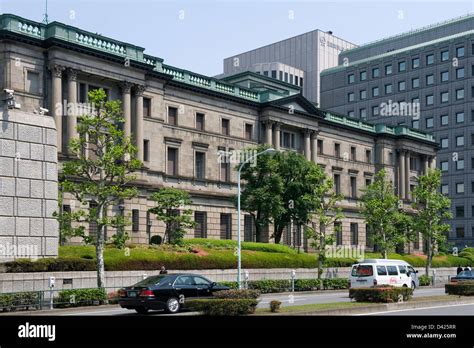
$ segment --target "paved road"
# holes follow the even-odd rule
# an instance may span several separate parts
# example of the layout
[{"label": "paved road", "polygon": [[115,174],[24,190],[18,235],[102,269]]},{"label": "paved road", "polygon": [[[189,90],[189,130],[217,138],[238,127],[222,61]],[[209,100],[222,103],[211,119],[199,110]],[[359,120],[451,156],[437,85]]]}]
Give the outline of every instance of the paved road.
[{"label": "paved road", "polygon": [[[268,308],[270,301],[275,300],[282,302],[282,306],[291,306],[311,304],[322,303],[349,302],[348,291],[346,290],[342,290],[340,291],[314,292],[302,292],[279,294],[268,294],[262,295],[260,299],[259,308]],[[136,315],[135,311],[114,307],[112,308],[108,307],[96,308],[90,307],[88,308],[84,307],[71,310],[52,313],[54,315],[83,315],[92,316],[103,315],[107,316],[118,315]],[[415,290],[414,297],[444,295],[444,288],[429,288]],[[162,312],[154,311],[147,315],[167,315]],[[192,315],[192,313],[182,313],[179,315]]]},{"label": "paved road", "polygon": [[379,312],[365,314],[360,315],[370,315],[397,316],[416,316],[420,315],[425,316],[461,316],[474,315],[474,304],[461,304],[457,305],[451,305],[435,306],[427,308],[408,309]]}]

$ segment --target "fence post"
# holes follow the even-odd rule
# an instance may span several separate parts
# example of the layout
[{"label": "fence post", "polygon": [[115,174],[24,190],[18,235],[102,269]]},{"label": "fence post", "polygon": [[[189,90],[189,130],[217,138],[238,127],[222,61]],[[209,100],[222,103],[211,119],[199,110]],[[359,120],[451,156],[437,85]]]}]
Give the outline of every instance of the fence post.
[{"label": "fence post", "polygon": [[296,271],[293,269],[291,272],[291,292],[294,292],[295,279],[296,275]]},{"label": "fence post", "polygon": [[50,278],[49,276],[49,280],[50,296],[50,309],[51,311],[54,307],[54,289],[53,291],[55,284],[55,277],[51,276]]}]

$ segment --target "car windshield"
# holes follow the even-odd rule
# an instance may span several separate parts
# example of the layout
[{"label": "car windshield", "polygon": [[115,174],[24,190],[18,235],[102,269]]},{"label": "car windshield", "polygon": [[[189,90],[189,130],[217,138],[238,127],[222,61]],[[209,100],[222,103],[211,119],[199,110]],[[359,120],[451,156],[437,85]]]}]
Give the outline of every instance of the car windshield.
[{"label": "car windshield", "polygon": [[364,277],[373,276],[373,269],[372,265],[361,265],[354,267],[352,270],[352,276]]},{"label": "car windshield", "polygon": [[133,285],[135,287],[140,287],[145,286],[143,287],[154,285],[156,285],[163,281],[167,276],[162,275],[160,276],[151,276]]},{"label": "car windshield", "polygon": [[473,277],[473,272],[471,271],[463,271],[459,273],[458,276],[459,277]]}]

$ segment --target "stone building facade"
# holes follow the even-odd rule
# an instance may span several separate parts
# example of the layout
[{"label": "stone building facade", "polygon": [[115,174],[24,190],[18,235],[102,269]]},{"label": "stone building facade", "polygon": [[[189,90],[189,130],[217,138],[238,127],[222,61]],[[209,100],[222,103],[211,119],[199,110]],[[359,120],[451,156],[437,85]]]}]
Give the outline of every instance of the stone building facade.
[{"label": "stone building facade", "polygon": [[[277,80],[251,73],[246,77],[240,74],[237,80],[222,80],[205,76],[164,64],[162,59],[144,54],[142,48],[55,22],[45,25],[11,15],[2,15],[0,47],[3,69],[0,85],[13,89],[25,112],[32,112],[42,106],[48,108],[59,130],[57,137],[59,161],[68,161],[67,143],[75,135],[76,116],[87,109],[87,90],[104,87],[109,98],[122,100],[126,134],[132,135],[138,150],[138,155],[144,164],[135,183],[141,193],[138,197],[111,208],[111,214],[131,215],[132,225],[127,227],[133,243],[148,243],[150,236],[164,234],[164,226],[146,211],[154,204],[148,197],[161,187],[177,187],[191,193],[193,213],[198,226],[185,237],[201,237],[217,239],[236,239],[237,218],[233,200],[237,189],[236,176],[230,163],[220,163],[220,151],[241,150],[265,142],[280,150],[292,150],[304,154],[306,158],[321,165],[335,181],[336,190],[344,195],[343,205],[345,216],[337,243],[343,245],[366,245],[365,224],[359,213],[357,205],[361,189],[370,183],[377,170],[386,168],[392,181],[401,183],[406,189],[400,193],[405,205],[409,203],[409,189],[418,175],[434,164],[436,145],[432,136],[401,126],[373,125],[319,109],[301,95],[300,91]],[[307,247],[309,243],[288,228],[283,239],[288,245]],[[248,214],[241,219],[245,240],[255,240],[254,228]],[[66,194],[64,209],[76,209],[74,202]],[[405,165],[410,159],[421,164],[415,168]],[[396,161],[395,153],[408,154]],[[66,110],[68,105],[75,105],[74,111]],[[261,241],[270,241],[270,232]],[[94,234],[94,226],[88,226],[89,231]]]}]

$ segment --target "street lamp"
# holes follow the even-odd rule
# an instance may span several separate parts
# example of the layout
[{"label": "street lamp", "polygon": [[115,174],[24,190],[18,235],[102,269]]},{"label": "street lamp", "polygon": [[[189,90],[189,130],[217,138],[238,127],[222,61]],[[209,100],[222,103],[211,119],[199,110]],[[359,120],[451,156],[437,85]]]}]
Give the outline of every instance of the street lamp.
[{"label": "street lamp", "polygon": [[240,165],[237,172],[238,195],[237,204],[237,215],[238,213],[237,220],[237,239],[238,247],[237,251],[238,261],[238,274],[237,276],[238,288],[241,289],[241,201],[241,187],[240,183],[241,171],[244,165],[248,163],[259,156],[263,154],[272,154],[278,151],[272,148],[269,148],[260,152],[248,158],[243,162]]}]

